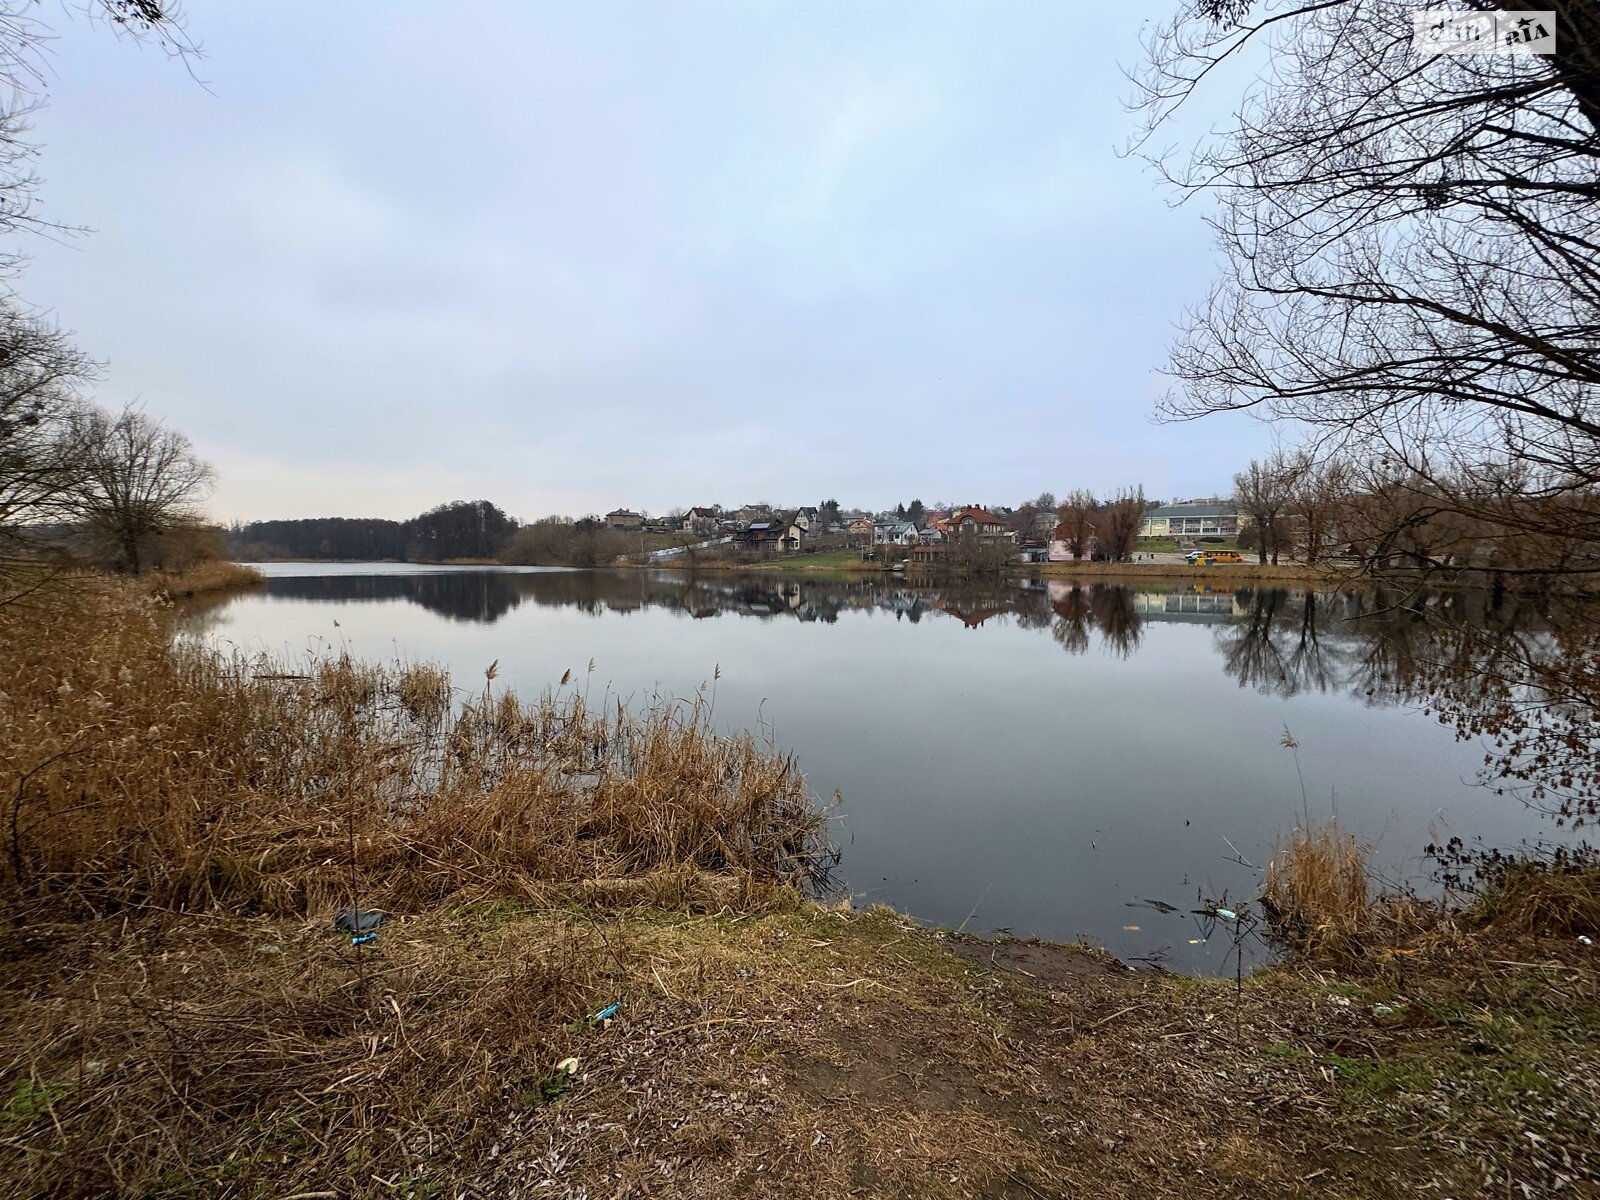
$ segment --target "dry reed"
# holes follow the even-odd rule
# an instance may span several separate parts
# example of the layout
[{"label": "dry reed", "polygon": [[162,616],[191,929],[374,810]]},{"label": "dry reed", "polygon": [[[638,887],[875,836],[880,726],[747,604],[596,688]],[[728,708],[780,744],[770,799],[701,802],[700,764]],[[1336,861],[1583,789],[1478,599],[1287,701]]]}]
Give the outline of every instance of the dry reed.
[{"label": "dry reed", "polygon": [[1335,821],[1311,829],[1297,828],[1277,849],[1264,875],[1262,899],[1275,933],[1297,949],[1310,954],[1344,953],[1357,949],[1373,927],[1374,911],[1363,845]]},{"label": "dry reed", "polygon": [[141,577],[148,590],[154,594],[170,598],[190,597],[260,586],[264,581],[262,574],[252,567],[221,560],[207,560],[180,572],[154,572]]},{"label": "dry reed", "polygon": [[437,667],[390,668],[333,657],[295,665],[220,656],[199,644],[170,642],[163,606],[124,587],[62,592],[18,622],[0,624],[0,866],[0,896],[13,904],[70,901],[97,913],[129,904],[283,915],[309,915],[349,902],[352,887],[370,904],[415,909],[451,897],[513,896],[550,904],[604,879],[634,878],[660,870],[727,873],[751,888],[801,883],[820,859],[826,824],[794,763],[745,737],[719,737],[695,703],[639,714],[591,711],[578,693],[550,693],[529,704],[490,685],[462,700]]},{"label": "dry reed", "polygon": [[1579,853],[1554,861],[1517,859],[1500,860],[1480,867],[1481,895],[1472,909],[1472,916],[1501,930],[1533,936],[1586,937],[1592,940],[1600,936],[1600,861],[1593,852]]},{"label": "dry reed", "polygon": [[[11,1195],[436,1194],[427,1162],[481,1153],[509,1113],[543,1104],[563,1083],[553,1065],[580,1048],[585,1017],[668,968],[630,947],[606,908],[752,909],[791,905],[825,858],[826,822],[793,762],[745,737],[717,737],[696,703],[641,714],[590,711],[579,694],[551,693],[529,704],[487,685],[464,698],[434,666],[382,667],[334,657],[294,665],[221,656],[197,643],[171,639],[168,604],[131,583],[85,585],[81,578],[0,619],[0,1181]],[[372,948],[333,935],[329,918],[346,905],[394,914]]]}]

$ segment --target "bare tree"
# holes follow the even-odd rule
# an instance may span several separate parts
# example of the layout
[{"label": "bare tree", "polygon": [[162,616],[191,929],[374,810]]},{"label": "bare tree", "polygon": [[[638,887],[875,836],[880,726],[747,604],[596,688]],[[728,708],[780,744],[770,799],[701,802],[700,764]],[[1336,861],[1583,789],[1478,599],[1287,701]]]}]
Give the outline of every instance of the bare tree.
[{"label": "bare tree", "polygon": [[1338,540],[1342,514],[1348,514],[1352,500],[1353,473],[1350,464],[1338,457],[1319,458],[1309,450],[1303,448],[1292,456],[1287,507],[1306,562],[1314,565],[1326,556]]},{"label": "bare tree", "polygon": [[[10,233],[22,229],[61,231],[70,227],[42,218],[35,203],[39,182],[35,168],[39,147],[29,139],[30,121],[53,77],[46,63],[47,46],[57,36],[41,14],[45,7],[32,0],[0,0],[0,232]],[[75,8],[92,22],[105,25],[121,37],[158,46],[170,56],[193,62],[201,53],[187,33],[183,16],[173,0],[79,0],[62,8]],[[23,260],[15,253],[0,254],[0,274],[14,272]]]},{"label": "bare tree", "polygon": [[1297,475],[1297,463],[1281,455],[1274,455],[1265,462],[1252,460],[1247,469],[1234,476],[1235,501],[1241,513],[1249,518],[1260,563],[1266,565],[1270,553],[1272,563],[1277,564],[1282,544],[1287,538],[1286,522]]},{"label": "bare tree", "polygon": [[1091,491],[1077,489],[1068,493],[1056,510],[1058,520],[1055,529],[1055,540],[1062,541],[1075,560],[1080,560],[1091,553],[1095,527],[1095,515],[1098,505]]},{"label": "bare tree", "polygon": [[1032,501],[1026,501],[1004,517],[1006,527],[1022,541],[1030,539],[1035,536],[1037,523],[1040,511]]},{"label": "bare tree", "polygon": [[1119,490],[1116,496],[1103,504],[1095,514],[1096,557],[1115,562],[1128,561],[1132,556],[1148,508],[1141,488]]},{"label": "bare tree", "polygon": [[97,409],[83,412],[74,420],[76,438],[83,454],[83,475],[76,500],[77,509],[88,528],[111,548],[120,569],[138,574],[146,564],[150,540],[174,530],[199,523],[198,505],[208,493],[213,477],[212,468],[194,454],[189,438],[131,407],[115,415]]},{"label": "bare tree", "polygon": [[[1184,160],[1158,159],[1168,178],[1183,192],[1208,192],[1218,201],[1212,223],[1228,266],[1209,300],[1191,313],[1169,364],[1182,387],[1163,404],[1172,419],[1246,407],[1308,423],[1434,504],[1452,504],[1479,518],[1584,543],[1591,553],[1562,555],[1563,569],[1600,571],[1592,551],[1600,535],[1600,152],[1600,8],[1590,0],[1552,0],[1558,32],[1555,54],[1426,55],[1412,47],[1412,0],[1181,0],[1177,17],[1153,37],[1141,77],[1144,145],[1217,65],[1259,45],[1272,54],[1272,72],[1256,75],[1229,125]],[[1514,6],[1496,0],[1470,0],[1464,7],[1488,14]]]},{"label": "bare tree", "polygon": [[67,516],[82,474],[83,458],[75,416],[83,410],[79,390],[92,373],[92,364],[72,346],[66,336],[9,306],[0,307],[0,553],[13,553],[29,540],[29,526]]}]

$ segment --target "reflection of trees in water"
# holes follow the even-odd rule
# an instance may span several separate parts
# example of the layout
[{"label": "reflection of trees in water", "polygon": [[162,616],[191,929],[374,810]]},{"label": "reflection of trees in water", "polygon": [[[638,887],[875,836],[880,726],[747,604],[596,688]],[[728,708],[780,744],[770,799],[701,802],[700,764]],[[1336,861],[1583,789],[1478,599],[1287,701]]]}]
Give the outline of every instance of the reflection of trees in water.
[{"label": "reflection of trees in water", "polygon": [[1127,657],[1140,645],[1146,620],[1209,623],[1226,672],[1243,686],[1285,696],[1306,692],[1344,692],[1373,704],[1409,704],[1434,713],[1465,737],[1483,737],[1489,750],[1487,773],[1500,785],[1575,819],[1594,816],[1600,794],[1600,756],[1595,755],[1595,708],[1600,696],[1600,606],[1570,601],[1542,602],[1484,591],[1391,594],[1378,590],[1333,594],[1281,589],[1212,590],[1204,586],[1134,592],[1126,587],[995,580],[933,587],[881,576],[841,579],[785,579],[772,576],[602,570],[531,572],[468,571],[269,579],[266,590],[275,598],[330,602],[411,602],[454,620],[490,623],[521,604],[621,613],[647,608],[671,611],[687,620],[724,617],[832,623],[849,613],[891,613],[899,621],[943,616],[979,630],[999,618],[1025,629],[1047,629],[1067,654],[1084,653],[1097,634],[1106,650]]},{"label": "reflection of trees in water", "polygon": [[275,598],[306,601],[347,603],[408,601],[453,620],[491,624],[524,602],[576,608],[586,612],[628,611],[644,605],[639,578],[628,573],[554,572],[454,571],[380,575],[339,575],[275,578],[268,580],[267,593]]},{"label": "reflection of trees in water", "polygon": [[1214,633],[1227,672],[1243,685],[1286,696],[1305,691],[1341,691],[1375,704],[1405,704],[1435,715],[1465,739],[1483,739],[1486,752],[1483,781],[1579,825],[1600,811],[1600,757],[1596,753],[1596,711],[1600,696],[1600,607],[1568,598],[1545,602],[1481,590],[1396,594],[1378,590],[1336,595],[1275,590],[1239,593],[1240,616]]},{"label": "reflection of trees in water", "polygon": [[1129,588],[1100,586],[1089,589],[1091,614],[1107,648],[1124,657],[1130,656],[1141,640],[1143,621],[1134,604],[1133,593]]},{"label": "reflection of trees in water", "polygon": [[1090,643],[1091,606],[1087,589],[1080,587],[1072,587],[1054,603],[1053,610],[1057,616],[1053,629],[1054,638],[1068,654],[1080,654],[1086,651]]},{"label": "reflection of trees in water", "polygon": [[848,612],[887,612],[915,624],[932,613],[948,616],[975,630],[1000,617],[1029,630],[1055,627],[1059,641],[1062,612],[1076,613],[1081,629],[1062,643],[1073,652],[1086,646],[1089,629],[1099,630],[1108,647],[1125,656],[1138,646],[1143,624],[1129,589],[1098,584],[1069,590],[1074,599],[1054,602],[1042,584],[992,580],[930,586],[877,577],[839,580],[791,579],[716,573],[701,576],[664,572],[579,570],[539,572],[464,571],[270,578],[267,593],[278,599],[337,603],[408,601],[453,620],[492,623],[525,602],[544,607],[570,607],[591,613],[665,609],[699,619],[733,615],[758,619],[832,623]]},{"label": "reflection of trees in water", "polygon": [[1235,603],[1243,612],[1230,623],[1219,627],[1213,637],[1224,658],[1224,669],[1244,686],[1287,696],[1306,691],[1325,692],[1340,685],[1341,674],[1348,671],[1347,648],[1328,637],[1329,628],[1347,619],[1340,615],[1340,598],[1312,592],[1292,592],[1282,589],[1246,589],[1237,594]]},{"label": "reflection of trees in water", "polygon": [[1028,629],[1050,629],[1057,644],[1070,655],[1085,652],[1096,634],[1111,652],[1127,657],[1140,645],[1145,619],[1210,622],[1225,671],[1245,686],[1281,695],[1342,691],[1379,704],[1405,703],[1433,711],[1465,736],[1488,739],[1492,773],[1506,785],[1576,816],[1593,812],[1600,789],[1600,766],[1593,751],[1594,703],[1600,695],[1600,626],[1593,606],[1562,602],[1558,611],[1532,601],[1475,590],[1393,596],[1382,592],[1321,593],[1276,589],[1143,591],[1104,584],[1073,586],[1054,580],[1046,587],[997,581],[934,588],[880,577],[834,580],[621,571],[459,572],[271,578],[267,592],[278,599],[331,602],[411,602],[453,620],[491,623],[522,603],[616,614],[655,607],[695,620],[723,616],[830,623],[851,612],[887,612],[911,622],[936,613],[977,629],[1000,617]]},{"label": "reflection of trees in water", "polygon": [[1136,605],[1134,592],[1128,588],[1114,585],[1095,584],[1087,587],[1057,588],[1050,608],[1055,617],[1052,627],[1053,638],[1068,654],[1081,654],[1088,649],[1091,631],[1099,632],[1104,647],[1122,657],[1130,656],[1141,642],[1144,620]]}]

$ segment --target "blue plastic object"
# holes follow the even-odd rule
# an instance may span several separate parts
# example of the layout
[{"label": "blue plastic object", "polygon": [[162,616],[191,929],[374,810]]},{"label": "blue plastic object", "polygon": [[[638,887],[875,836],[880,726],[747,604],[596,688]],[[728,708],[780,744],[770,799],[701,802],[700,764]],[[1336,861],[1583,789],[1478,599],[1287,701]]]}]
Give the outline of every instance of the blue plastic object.
[{"label": "blue plastic object", "polygon": [[351,937],[351,946],[359,946],[374,941],[378,935],[375,931]]},{"label": "blue plastic object", "polygon": [[591,1017],[591,1021],[598,1024],[615,1016],[620,1008],[620,1002],[617,1002],[599,1011]]}]

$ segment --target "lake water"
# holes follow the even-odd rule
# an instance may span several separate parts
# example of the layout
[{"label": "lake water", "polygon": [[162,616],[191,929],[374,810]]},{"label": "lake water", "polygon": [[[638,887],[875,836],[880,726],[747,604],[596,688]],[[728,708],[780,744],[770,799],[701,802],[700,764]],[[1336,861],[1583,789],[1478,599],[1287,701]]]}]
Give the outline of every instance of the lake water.
[{"label": "lake water", "polygon": [[[338,648],[362,658],[441,662],[468,688],[497,660],[500,682],[533,697],[571,669],[595,698],[608,694],[639,706],[705,689],[719,727],[761,730],[798,759],[816,796],[840,795],[835,826],[844,884],[859,903],[883,902],[932,923],[1055,939],[1092,938],[1124,958],[1155,956],[1173,970],[1230,971],[1228,938],[1188,912],[1204,900],[1249,900],[1278,837],[1303,817],[1337,812],[1346,826],[1377,845],[1376,860],[1389,877],[1427,880],[1423,846],[1456,835],[1503,847],[1560,834],[1547,819],[1476,784],[1484,750],[1400,695],[1399,665],[1418,655],[1411,624],[1380,613],[1373,598],[1202,586],[1075,589],[1056,579],[944,590],[879,579],[833,581],[610,570],[431,568],[384,564],[265,564],[268,584],[195,618],[204,634],[227,646],[292,655]],[[1452,613],[1471,621],[1474,601],[1449,600]],[[1153,898],[1182,910],[1165,915],[1138,902]],[[1287,728],[1299,744],[1295,753],[1279,745]]]}]

